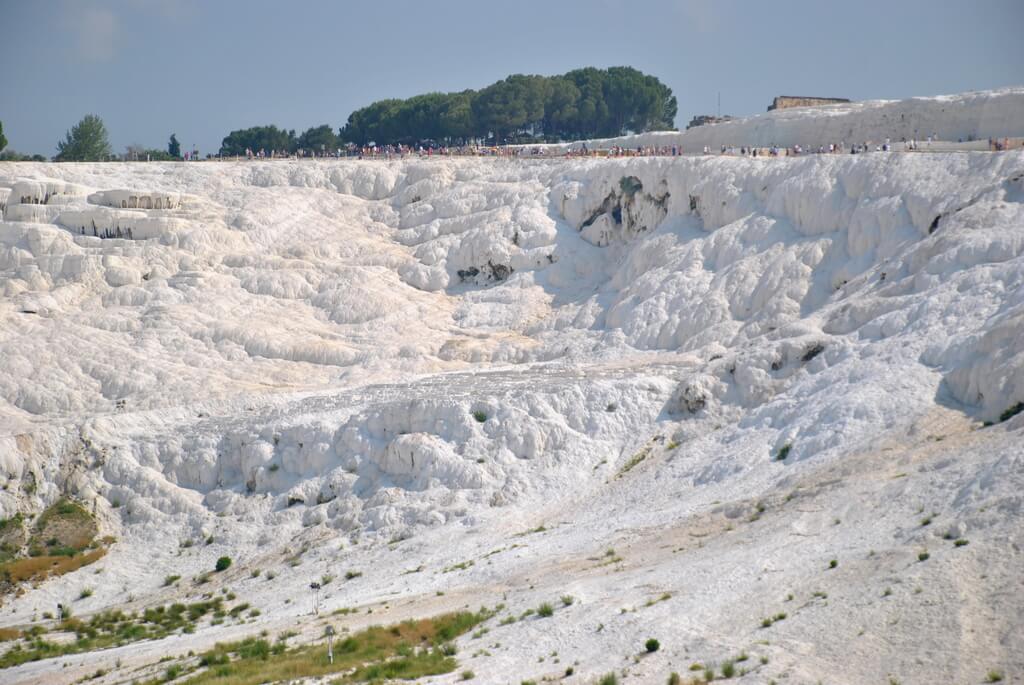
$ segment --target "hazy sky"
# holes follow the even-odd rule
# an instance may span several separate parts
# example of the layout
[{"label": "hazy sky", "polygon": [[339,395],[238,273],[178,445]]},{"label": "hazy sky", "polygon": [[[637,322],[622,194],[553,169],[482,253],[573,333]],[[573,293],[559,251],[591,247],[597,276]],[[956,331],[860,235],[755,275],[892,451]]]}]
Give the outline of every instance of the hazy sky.
[{"label": "hazy sky", "polygon": [[186,149],[197,144],[202,154],[215,151],[229,130],[271,123],[299,131],[324,122],[339,128],[352,110],[384,97],[404,97],[426,91],[479,88],[512,73],[558,74],[577,67],[628,65],[661,78],[678,96],[680,127],[695,113],[714,113],[719,90],[723,113],[746,115],[762,112],[778,94],[834,96],[854,99],[895,98],[1024,84],[1024,0],[816,0],[728,1],[706,0],[516,0],[512,1],[460,0],[265,1],[261,0],[0,0],[0,116],[11,150],[54,155],[57,140],[87,112],[103,117],[116,152],[133,143],[162,148],[173,131]]}]

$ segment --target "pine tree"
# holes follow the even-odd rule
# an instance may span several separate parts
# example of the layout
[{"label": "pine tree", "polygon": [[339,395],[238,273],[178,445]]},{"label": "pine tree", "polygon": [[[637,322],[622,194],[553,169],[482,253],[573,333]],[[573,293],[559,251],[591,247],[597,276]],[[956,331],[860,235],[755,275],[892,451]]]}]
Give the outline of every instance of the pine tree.
[{"label": "pine tree", "polygon": [[180,144],[176,137],[176,134],[172,133],[170,137],[167,150],[169,154],[173,157],[177,159],[181,158]]},{"label": "pine tree", "polygon": [[88,114],[66,134],[66,139],[58,143],[58,150],[57,161],[100,161],[105,160],[111,155],[111,151],[106,129],[102,121],[97,115]]}]

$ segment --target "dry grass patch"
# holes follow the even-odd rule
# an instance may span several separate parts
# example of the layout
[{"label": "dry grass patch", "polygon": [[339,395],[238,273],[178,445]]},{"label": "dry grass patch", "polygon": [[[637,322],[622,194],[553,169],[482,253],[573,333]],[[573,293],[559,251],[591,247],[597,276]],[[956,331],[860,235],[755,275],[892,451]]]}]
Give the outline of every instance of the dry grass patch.
[{"label": "dry grass patch", "polygon": [[52,576],[58,576],[69,573],[94,562],[106,555],[106,549],[101,547],[76,556],[39,556],[16,560],[0,565],[0,585],[4,580],[14,583],[28,581],[43,580]]},{"label": "dry grass patch", "polygon": [[23,520],[19,517],[4,525],[5,533],[12,535],[20,528],[27,536],[27,558],[20,547],[15,549],[8,543],[0,564],[0,593],[12,592],[19,583],[30,581],[35,582],[74,571],[101,558],[107,552],[102,545],[112,543],[114,538],[105,538],[97,543],[98,526],[92,515],[77,503],[63,497],[43,512],[32,527],[30,532],[24,529]]},{"label": "dry grass patch", "polygon": [[183,681],[188,685],[257,685],[268,682],[280,682],[298,679],[338,675],[340,683],[354,683],[395,679],[410,679],[453,672],[457,667],[453,647],[448,643],[494,615],[492,611],[481,609],[478,613],[458,612],[416,621],[407,621],[387,627],[374,626],[336,641],[334,648],[334,664],[329,662],[325,643],[290,649],[282,641],[272,645],[264,639],[250,638],[241,642],[220,645],[201,655],[190,677]]}]

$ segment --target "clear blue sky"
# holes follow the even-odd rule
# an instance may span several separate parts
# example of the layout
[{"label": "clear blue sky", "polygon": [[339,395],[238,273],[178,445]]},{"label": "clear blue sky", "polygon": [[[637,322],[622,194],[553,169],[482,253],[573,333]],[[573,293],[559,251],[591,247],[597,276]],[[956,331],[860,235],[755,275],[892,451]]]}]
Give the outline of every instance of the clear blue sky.
[{"label": "clear blue sky", "polygon": [[777,94],[837,96],[854,99],[897,98],[1024,84],[1024,0],[747,0],[518,0],[499,2],[476,0],[267,1],[261,0],[0,0],[0,115],[11,150],[52,155],[59,138],[87,112],[103,117],[116,152],[133,143],[162,148],[173,131],[186,149],[197,144],[202,153],[214,152],[229,130],[271,123],[299,131],[325,122],[339,128],[352,110],[381,98],[481,87],[512,73],[557,74],[578,67],[628,65],[660,77],[677,95],[681,127],[696,113],[714,113],[719,90],[724,113],[746,115],[762,112]]}]

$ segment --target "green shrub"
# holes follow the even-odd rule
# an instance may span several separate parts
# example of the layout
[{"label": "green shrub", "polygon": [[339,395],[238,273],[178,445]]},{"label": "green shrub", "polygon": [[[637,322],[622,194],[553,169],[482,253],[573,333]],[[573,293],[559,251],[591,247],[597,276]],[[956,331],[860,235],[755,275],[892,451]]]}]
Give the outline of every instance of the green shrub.
[{"label": "green shrub", "polygon": [[676,672],[672,672],[669,676],[667,681],[667,685],[682,685],[682,679],[680,675]]},{"label": "green shrub", "polygon": [[163,586],[166,587],[170,586],[180,579],[181,575],[167,575],[164,580]]},{"label": "green shrub", "polygon": [[736,672],[734,662],[730,660],[723,663],[721,667],[721,673],[724,678],[730,678],[734,677]]},{"label": "green shrub", "polygon": [[223,556],[218,558],[215,565],[215,571],[220,572],[224,571],[229,568],[232,564],[232,560],[227,556]]},{"label": "green shrub", "polygon": [[832,569],[836,568],[838,565],[838,560],[836,559],[831,559],[829,563],[829,568]]},{"label": "green shrub", "polygon": [[989,670],[986,677],[986,682],[991,683],[1000,682],[1004,679],[1004,675],[1000,671],[994,670]]},{"label": "green shrub", "polygon": [[599,681],[598,680],[598,685],[618,685],[619,683],[617,676],[614,672],[609,672],[601,677]]},{"label": "green shrub", "polygon": [[786,443],[780,448],[775,457],[776,461],[784,461],[788,456],[792,448],[792,443]]},{"label": "green shrub", "polygon": [[645,648],[648,653],[652,653],[658,651],[660,647],[660,643],[657,639],[649,638],[645,643]]},{"label": "green shrub", "polygon": [[960,547],[965,546],[970,543],[967,539],[959,538],[954,541],[954,546],[956,547]]},{"label": "green shrub", "polygon": [[79,599],[85,599],[93,595],[93,590],[90,588],[83,588],[80,592]]},{"label": "green shrub", "polygon": [[475,673],[471,670],[466,670],[461,673],[461,679],[465,681],[466,680],[471,680],[475,678]]},{"label": "green shrub", "polygon": [[919,553],[917,558],[919,562],[923,562],[930,558],[930,554],[926,551]]},{"label": "green shrub", "polygon": [[488,417],[486,413],[482,411],[474,411],[472,414],[473,418],[479,423],[485,423]]},{"label": "green shrub", "polygon": [[553,616],[554,610],[550,603],[545,602],[541,604],[538,608],[536,612],[538,616],[544,618]]},{"label": "green shrub", "polygon": [[351,580],[362,576],[362,572],[353,570],[350,570],[345,573],[345,580]]},{"label": "green shrub", "polygon": [[1000,422],[1006,421],[1024,411],[1024,402],[1018,402],[1001,413],[999,418]]},{"label": "green shrub", "polygon": [[565,595],[560,598],[564,606],[569,606],[573,604],[576,599],[570,595]]}]

